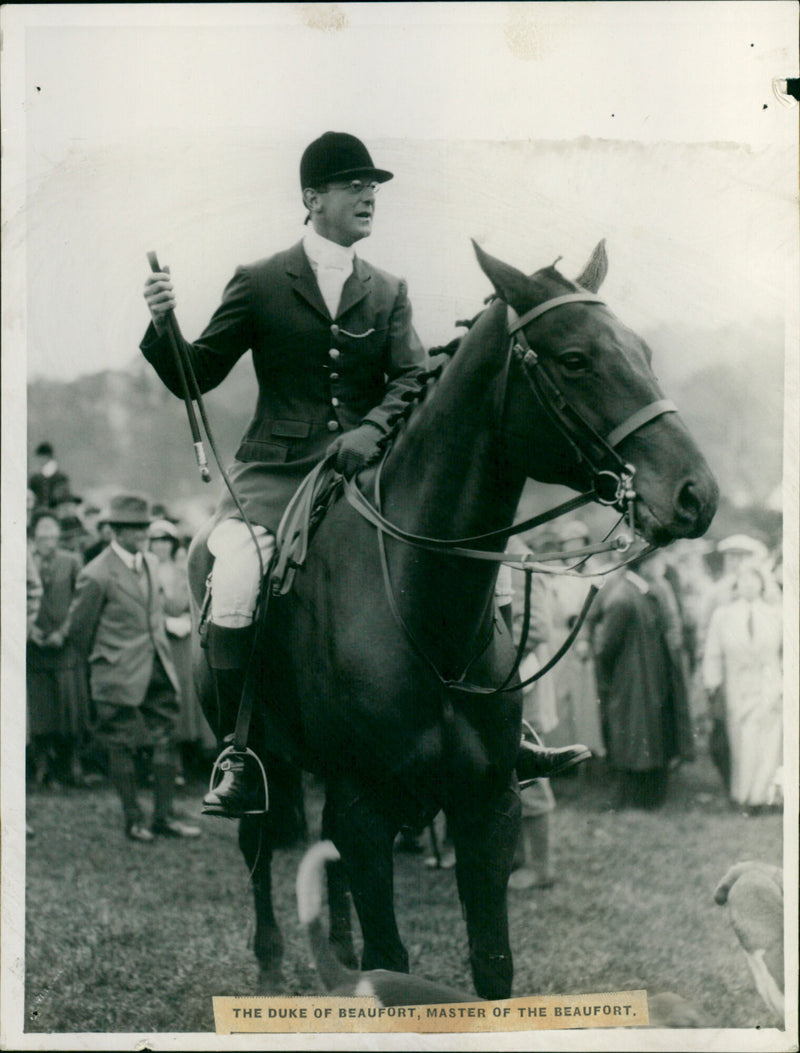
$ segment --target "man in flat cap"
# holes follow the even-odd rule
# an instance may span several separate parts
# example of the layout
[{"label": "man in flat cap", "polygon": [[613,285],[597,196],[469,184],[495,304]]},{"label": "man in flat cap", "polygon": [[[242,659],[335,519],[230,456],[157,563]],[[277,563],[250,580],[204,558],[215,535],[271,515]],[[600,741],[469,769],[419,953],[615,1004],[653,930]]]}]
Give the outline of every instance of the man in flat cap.
[{"label": "man in flat cap", "polygon": [[[365,144],[350,134],[328,131],[305,148],[300,165],[300,186],[308,226],[300,241],[287,250],[238,269],[224,292],[222,302],[198,340],[183,345],[203,393],[217,386],[249,348],[259,385],[256,409],[229,473],[233,486],[257,536],[265,568],[274,550],[274,535],[287,504],[306,475],[331,451],[336,452],[336,469],[348,478],[373,459],[394,415],[406,405],[403,395],[416,387],[427,357],[412,325],[406,282],[370,265],[355,254],[354,245],[371,234],[378,190],[393,174],[375,166]],[[214,674],[220,720],[207,713],[219,736],[233,730],[243,686],[261,565],[251,534],[229,494],[223,497],[206,544],[215,558],[207,654]],[[144,293],[152,320],[140,348],[169,389],[180,397],[182,390],[167,338],[167,316],[177,302],[168,273],[148,275]],[[205,813],[236,817],[256,808],[247,788],[243,758],[228,759],[222,783],[205,797]]]},{"label": "man in flat cap", "polygon": [[[155,834],[171,838],[196,837],[200,828],[178,820],[171,812],[178,759],[174,737],[179,709],[178,699],[179,683],[170,652],[159,585],[157,559],[146,551],[150,519],[147,500],[139,494],[119,494],[110,501],[108,516],[113,535],[110,545],[80,571],[66,629],[68,637],[88,655],[90,690],[97,712],[99,737],[108,749],[110,778],[121,798],[127,837],[138,842],[151,842]],[[151,746],[154,781],[154,811],[152,825],[147,827],[137,799],[134,756],[137,747]]]}]

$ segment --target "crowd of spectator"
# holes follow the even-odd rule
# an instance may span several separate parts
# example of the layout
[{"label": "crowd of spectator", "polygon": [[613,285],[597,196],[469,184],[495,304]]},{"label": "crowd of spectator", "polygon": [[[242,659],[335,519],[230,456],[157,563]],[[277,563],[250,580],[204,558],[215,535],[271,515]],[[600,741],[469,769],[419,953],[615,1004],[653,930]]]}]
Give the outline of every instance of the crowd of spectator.
[{"label": "crowd of spectator", "polygon": [[[523,680],[546,664],[575,626],[591,585],[602,586],[570,649],[548,674],[525,690],[524,719],[547,746],[584,742],[593,756],[579,771],[604,780],[612,790],[613,807],[660,808],[668,797],[671,772],[703,751],[711,756],[732,805],[752,816],[780,806],[782,749],[782,638],[780,557],[756,537],[737,533],[718,542],[684,540],[631,562],[626,554],[574,558],[569,553],[591,544],[590,532],[582,522],[572,519],[510,543],[510,551],[564,552],[564,559],[548,561],[552,573],[534,575],[527,652],[520,670]],[[32,787],[88,786],[108,778],[107,753],[97,741],[97,705],[91,695],[84,656],[64,632],[80,571],[103,553],[113,537],[107,511],[76,496],[50,442],[38,445],[28,486],[27,735],[29,780]],[[162,503],[149,507],[148,547],[154,558],[171,656],[180,684],[176,737],[180,748],[176,783],[184,783],[188,774],[206,776],[217,744],[197,701],[191,670],[191,625],[186,558],[190,535]],[[547,885],[554,879],[549,850],[549,821],[557,802],[546,779],[523,789],[523,826],[515,888]],[[519,634],[523,605],[522,581],[515,579],[511,608]],[[146,757],[139,776],[148,779]]]},{"label": "crowd of spectator", "polygon": [[[680,763],[693,761],[701,750],[710,753],[732,806],[753,816],[781,805],[782,749],[782,635],[780,557],[754,536],[736,533],[714,544],[703,539],[680,541],[631,561],[627,554],[562,561],[559,574],[547,575],[539,586],[529,640],[529,661],[540,665],[559,647],[575,622],[591,584],[602,585],[572,648],[548,677],[530,687],[525,710],[547,745],[579,741],[586,743],[595,755],[589,764],[613,785],[613,806],[658,809],[667,799],[670,774]],[[529,550],[578,549],[591,543],[589,529],[572,519],[555,532],[549,529],[527,539]],[[522,603],[518,592],[515,605],[517,619],[521,619]]]},{"label": "crowd of spectator", "polygon": [[[98,706],[90,691],[86,655],[66,631],[79,574],[105,551],[113,536],[108,510],[87,502],[73,492],[69,477],[58,464],[52,444],[43,441],[35,450],[35,466],[28,482],[27,503],[28,554],[27,563],[27,769],[31,788],[87,787],[105,782],[109,775],[108,751],[98,732]],[[191,536],[163,504],[152,504],[148,511],[148,548],[157,562],[157,575],[170,654],[180,684],[175,736],[178,748],[175,782],[181,786],[190,775],[207,776],[217,743],[203,715],[196,696],[191,669],[191,623],[186,555]],[[137,777],[141,783],[153,782],[152,759],[144,748],[137,753]]]}]

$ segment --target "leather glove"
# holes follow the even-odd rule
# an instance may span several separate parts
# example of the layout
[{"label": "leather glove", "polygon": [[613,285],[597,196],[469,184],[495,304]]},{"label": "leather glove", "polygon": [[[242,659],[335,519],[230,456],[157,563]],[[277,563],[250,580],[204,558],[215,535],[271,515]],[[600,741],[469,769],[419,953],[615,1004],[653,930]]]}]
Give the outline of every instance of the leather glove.
[{"label": "leather glove", "polygon": [[365,423],[352,430],[337,437],[330,446],[328,452],[337,454],[335,465],[336,471],[349,479],[368,463],[376,457],[379,451],[379,441],[382,436],[380,429],[369,423]]}]

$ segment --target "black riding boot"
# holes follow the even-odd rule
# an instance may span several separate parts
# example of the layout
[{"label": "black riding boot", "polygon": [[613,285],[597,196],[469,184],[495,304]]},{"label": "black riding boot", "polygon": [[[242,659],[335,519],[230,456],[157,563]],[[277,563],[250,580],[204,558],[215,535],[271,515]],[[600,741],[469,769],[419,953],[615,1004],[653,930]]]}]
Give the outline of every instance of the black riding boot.
[{"label": "black riding boot", "polygon": [[[232,739],[241,700],[252,641],[252,627],[231,629],[213,624],[209,625],[209,661],[212,668],[218,715],[217,735],[228,744]],[[266,809],[266,793],[260,767],[255,758],[241,750],[235,750],[226,745],[226,754],[218,764],[218,770],[223,772],[222,780],[204,796],[202,814],[238,819],[245,815],[263,813]]]},{"label": "black riding boot", "polygon": [[536,779],[553,777],[570,769],[591,757],[591,752],[585,745],[576,744],[560,748],[548,748],[543,745],[537,735],[527,723],[523,723],[523,734],[515,766],[516,772],[521,788]]}]

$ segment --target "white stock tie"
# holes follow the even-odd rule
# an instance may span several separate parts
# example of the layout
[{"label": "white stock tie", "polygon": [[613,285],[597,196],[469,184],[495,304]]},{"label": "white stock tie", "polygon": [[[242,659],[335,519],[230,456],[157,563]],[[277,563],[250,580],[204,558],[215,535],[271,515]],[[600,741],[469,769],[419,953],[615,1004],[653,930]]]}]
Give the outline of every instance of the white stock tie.
[{"label": "white stock tie", "polygon": [[332,318],[336,317],[343,287],[352,269],[351,263],[344,264],[341,259],[327,259],[323,256],[318,262],[316,275],[321,294]]}]

